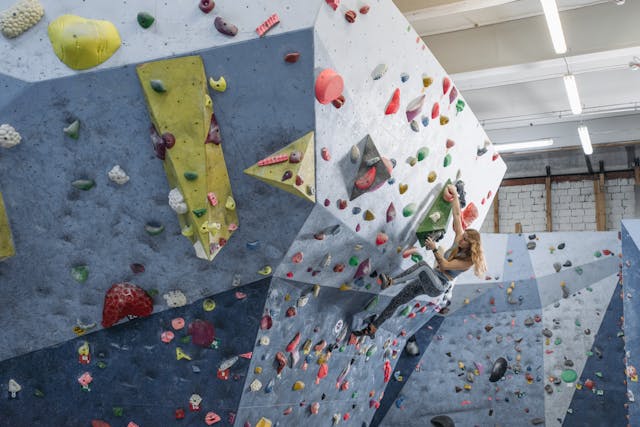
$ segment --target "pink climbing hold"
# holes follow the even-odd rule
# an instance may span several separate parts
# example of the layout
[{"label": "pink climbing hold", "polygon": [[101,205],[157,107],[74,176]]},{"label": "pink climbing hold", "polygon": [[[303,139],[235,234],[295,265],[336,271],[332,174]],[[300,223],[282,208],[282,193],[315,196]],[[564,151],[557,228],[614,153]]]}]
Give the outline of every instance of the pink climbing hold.
[{"label": "pink climbing hold", "polygon": [[400,102],[400,89],[396,88],[385,110],[385,115],[389,115],[394,114],[399,110]]},{"label": "pink climbing hold", "polygon": [[326,2],[334,11],[337,10],[338,7],[340,3],[340,0],[326,0]]},{"label": "pink climbing hold", "polygon": [[323,160],[328,161],[331,159],[331,155],[329,150],[327,147],[323,147],[321,150],[321,158],[322,156]]},{"label": "pink climbing hold", "polygon": [[386,360],[385,360],[383,369],[384,375],[384,383],[388,383],[390,379],[391,375],[391,365],[388,359]]},{"label": "pink climbing hold", "polygon": [[388,235],[383,232],[379,232],[376,237],[376,245],[381,246],[379,245],[384,245],[388,240]]},{"label": "pink climbing hold", "polygon": [[451,89],[451,91],[449,95],[449,100],[450,104],[454,102],[458,95],[458,92],[455,86]]},{"label": "pink climbing hold", "polygon": [[266,32],[267,32],[280,22],[278,15],[274,13],[273,15],[272,15],[259,26],[256,29],[256,33],[261,37],[263,37]]},{"label": "pink climbing hold", "polygon": [[212,323],[201,319],[197,319],[191,323],[188,328],[188,333],[191,337],[192,343],[198,345],[202,347],[209,347],[215,339],[215,329]]},{"label": "pink climbing hold", "polygon": [[290,353],[296,350],[300,341],[301,336],[299,331],[289,343],[286,348],[286,352]]},{"label": "pink climbing hold", "polygon": [[455,141],[451,140],[452,139],[447,139],[446,143],[446,147],[447,149],[451,149],[454,145],[455,147]]},{"label": "pink climbing hold", "polygon": [[214,207],[217,206],[218,202],[218,200],[215,194],[216,193],[210,192],[207,195],[207,199],[211,205],[212,206]]},{"label": "pink climbing hold", "polygon": [[470,224],[478,218],[479,214],[477,207],[471,201],[465,208],[461,213],[462,225],[463,229],[468,228]]},{"label": "pink climbing hold", "polygon": [[272,156],[261,160],[257,162],[258,167],[259,166],[266,166],[274,164],[281,163],[285,162],[289,160],[289,155],[285,154],[281,154],[281,155]]},{"label": "pink climbing hold", "polygon": [[262,318],[260,324],[260,329],[264,330],[268,330],[271,329],[273,322],[271,316],[267,314],[265,314]]},{"label": "pink climbing hold", "polygon": [[451,81],[448,77],[444,77],[443,82],[443,94],[446,94],[450,88],[451,86]]},{"label": "pink climbing hold", "polygon": [[322,104],[328,104],[340,96],[344,89],[344,82],[341,76],[337,72],[329,68],[325,68],[317,77],[315,85],[315,95],[317,100]]},{"label": "pink climbing hold", "polygon": [[173,332],[169,331],[163,331],[161,335],[161,341],[165,343],[167,343],[171,342],[174,338],[175,336]]},{"label": "pink climbing hold", "polygon": [[395,219],[396,215],[396,211],[392,201],[391,202],[386,212],[386,219],[387,223],[391,222]]},{"label": "pink climbing hold", "polygon": [[296,252],[292,257],[292,262],[296,264],[298,264],[302,262],[303,260],[303,253],[301,252]]},{"label": "pink climbing hold", "polygon": [[245,299],[247,298],[247,294],[243,292],[237,291],[236,290],[235,295],[236,299],[240,300]]}]

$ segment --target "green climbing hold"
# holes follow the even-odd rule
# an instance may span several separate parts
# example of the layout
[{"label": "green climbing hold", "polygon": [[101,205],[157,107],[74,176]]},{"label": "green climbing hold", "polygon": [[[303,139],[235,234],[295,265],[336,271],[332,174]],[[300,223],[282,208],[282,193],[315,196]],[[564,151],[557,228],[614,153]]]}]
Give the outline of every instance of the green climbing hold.
[{"label": "green climbing hold", "polygon": [[561,374],[561,378],[564,382],[568,383],[572,383],[576,381],[578,377],[578,376],[575,370],[571,369],[566,369],[568,370],[564,370]]},{"label": "green climbing hold", "polygon": [[600,258],[602,255],[603,254],[599,251],[596,251],[594,254],[594,255],[596,258]]},{"label": "green climbing hold", "polygon": [[349,259],[349,265],[354,267],[359,265],[359,259],[357,257],[353,256]]},{"label": "green climbing hold", "polygon": [[155,19],[153,16],[146,12],[139,12],[137,16],[137,21],[142,28],[146,29],[148,28],[154,23]]},{"label": "green climbing hold", "polygon": [[35,389],[34,392],[34,396],[37,397],[41,398],[45,396],[45,394],[39,389]]},{"label": "green climbing hold", "polygon": [[207,211],[207,209],[205,208],[200,208],[192,211],[195,216],[198,217],[202,217]]},{"label": "green climbing hold", "polygon": [[97,364],[98,368],[103,369],[105,369],[107,365],[106,364],[105,362],[101,361],[97,362]]},{"label": "green climbing hold", "polygon": [[189,181],[193,181],[197,179],[198,178],[198,174],[196,172],[192,172],[189,171],[185,172],[184,173],[184,177]]},{"label": "green climbing hold", "polygon": [[429,150],[428,147],[423,147],[419,149],[417,153],[417,160],[420,161],[424,160],[428,155],[429,154]]},{"label": "green climbing hold", "polygon": [[163,225],[156,222],[150,222],[146,224],[145,225],[145,229],[148,234],[153,236],[161,234],[164,230],[164,226]]},{"label": "green climbing hold", "polygon": [[153,298],[159,294],[159,290],[154,288],[150,289],[145,291],[149,296]]},{"label": "green climbing hold", "polygon": [[443,164],[444,167],[448,167],[451,164],[452,160],[451,155],[448,153],[447,153],[444,159]]},{"label": "green climbing hold", "polygon": [[579,319],[576,319],[575,321],[575,325],[578,327],[582,326],[581,325],[581,323]]},{"label": "green climbing hold", "polygon": [[70,137],[77,140],[79,137],[79,132],[80,124],[79,120],[76,120],[68,126],[63,129],[64,133]]},{"label": "green climbing hold", "polygon": [[578,275],[582,275],[583,271],[584,270],[580,267],[576,267],[575,270]]},{"label": "green climbing hold", "polygon": [[595,375],[600,378],[604,377],[603,376],[602,372],[598,371],[594,373],[596,374]]},{"label": "green climbing hold", "polygon": [[191,337],[190,335],[186,335],[181,338],[180,337],[180,342],[186,344],[190,343],[191,341]]},{"label": "green climbing hold", "polygon": [[74,280],[75,280],[80,283],[84,283],[86,281],[88,277],[89,271],[88,267],[85,265],[79,265],[81,266],[76,266],[71,269],[71,274]]},{"label": "green climbing hold", "polygon": [[465,102],[463,100],[459,99],[458,100],[456,104],[456,109],[459,114],[463,110],[465,106]]},{"label": "green climbing hold", "polygon": [[413,215],[415,213],[416,209],[416,205],[415,203],[411,203],[409,204],[403,208],[403,216],[405,217],[409,217]]},{"label": "green climbing hold", "polygon": [[373,355],[377,350],[377,346],[374,344],[373,343],[366,351],[366,357],[369,357]]},{"label": "green climbing hold", "polygon": [[415,263],[417,263],[423,260],[423,256],[418,253],[415,253],[411,255],[411,260]]},{"label": "green climbing hold", "polygon": [[367,304],[365,308],[366,311],[370,311],[374,309],[377,305],[379,301],[379,299],[378,295],[375,295]]},{"label": "green climbing hold", "polygon": [[399,314],[400,316],[407,317],[411,310],[411,306],[407,305]]},{"label": "green climbing hold", "polygon": [[555,345],[560,345],[562,343],[562,339],[559,337],[558,336],[554,342]]},{"label": "green climbing hold", "polygon": [[72,186],[80,190],[87,191],[94,187],[96,182],[90,179],[80,179],[72,182]]},{"label": "green climbing hold", "polygon": [[589,287],[587,287],[586,290],[590,292],[593,292],[593,288]]},{"label": "green climbing hold", "polygon": [[150,80],[150,85],[153,90],[158,93],[162,93],[166,92],[166,88],[163,83],[162,80]]},{"label": "green climbing hold", "polygon": [[117,417],[122,417],[124,414],[124,409],[121,407],[112,407],[113,415]]}]

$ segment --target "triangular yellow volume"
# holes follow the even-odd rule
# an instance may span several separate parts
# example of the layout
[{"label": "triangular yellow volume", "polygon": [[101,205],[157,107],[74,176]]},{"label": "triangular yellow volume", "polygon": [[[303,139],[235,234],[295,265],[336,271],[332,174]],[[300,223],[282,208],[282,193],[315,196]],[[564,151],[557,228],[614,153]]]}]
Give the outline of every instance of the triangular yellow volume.
[{"label": "triangular yellow volume", "polygon": [[277,152],[261,160],[243,172],[268,184],[315,203],[315,155],[314,132],[311,131]]}]

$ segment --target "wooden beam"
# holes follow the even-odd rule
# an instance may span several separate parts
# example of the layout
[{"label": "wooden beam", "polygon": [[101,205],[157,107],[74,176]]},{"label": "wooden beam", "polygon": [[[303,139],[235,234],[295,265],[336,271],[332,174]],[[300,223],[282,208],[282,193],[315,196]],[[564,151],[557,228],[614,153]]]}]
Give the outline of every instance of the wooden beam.
[{"label": "wooden beam", "polygon": [[518,223],[515,223],[515,233],[520,234],[522,233],[522,224],[520,222],[516,222]]},{"label": "wooden beam", "polygon": [[552,214],[552,205],[551,182],[551,175],[550,168],[548,165],[546,168],[547,175],[545,179],[545,186],[546,208],[546,231],[549,232],[553,231]]},{"label": "wooden beam", "polygon": [[637,163],[634,167],[634,172],[635,184],[636,186],[640,185],[640,165],[637,165]]},{"label": "wooden beam", "polygon": [[[514,178],[502,180],[501,187],[516,186],[536,184],[546,184],[546,177],[529,177],[525,178]],[[559,175],[551,176],[551,183],[566,182],[572,182],[589,180],[593,180],[593,175],[587,174],[571,174],[567,175]],[[606,180],[625,178],[627,179],[635,177],[635,169],[628,169],[628,170],[605,172],[604,175]]]},{"label": "wooden beam", "polygon": [[597,177],[594,181],[594,190],[596,209],[596,227],[597,231],[606,231],[606,213],[605,190],[605,179],[604,166],[602,160],[600,163],[600,172]]},{"label": "wooden beam", "polygon": [[500,217],[499,200],[498,191],[495,192],[493,204],[494,214],[493,220],[494,218],[494,233],[500,233]]}]

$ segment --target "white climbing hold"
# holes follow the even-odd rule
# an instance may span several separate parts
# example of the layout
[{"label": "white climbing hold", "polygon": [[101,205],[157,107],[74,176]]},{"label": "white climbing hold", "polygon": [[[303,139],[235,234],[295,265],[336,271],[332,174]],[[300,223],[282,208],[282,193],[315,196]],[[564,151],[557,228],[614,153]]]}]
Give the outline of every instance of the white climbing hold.
[{"label": "white climbing hold", "polygon": [[187,205],[182,194],[178,188],[173,188],[169,193],[168,200],[169,198],[169,204],[172,210],[173,210],[178,214],[183,214],[187,213],[188,209]]},{"label": "white climbing hold", "polygon": [[373,80],[377,80],[383,77],[385,73],[386,73],[388,68],[386,64],[379,64],[372,72],[371,77],[372,75]]},{"label": "white climbing hold", "polygon": [[434,223],[438,221],[441,217],[441,213],[438,211],[435,212],[428,217],[434,222]]},{"label": "white climbing hold", "polygon": [[34,26],[40,21],[44,14],[44,9],[41,3],[37,0],[20,0],[8,9],[0,12],[0,31],[6,38],[13,38],[17,37]]},{"label": "white climbing hold", "polygon": [[268,346],[270,343],[270,338],[267,336],[262,336],[259,341],[261,346]]},{"label": "white climbing hold", "polygon": [[8,385],[8,390],[12,399],[17,397],[17,393],[21,391],[23,389],[22,388],[14,379],[10,379]]},{"label": "white climbing hold", "polygon": [[126,184],[130,179],[130,178],[126,173],[120,166],[121,165],[115,165],[108,173],[108,175],[109,179],[117,184],[122,185]]},{"label": "white climbing hold", "polygon": [[187,299],[183,292],[179,290],[172,290],[162,296],[166,301],[167,305],[172,308],[185,306],[187,303]]},{"label": "white climbing hold", "polygon": [[255,392],[259,391],[262,387],[262,384],[260,380],[256,379],[254,379],[250,385],[250,387],[251,391]]},{"label": "white climbing hold", "polygon": [[6,148],[10,148],[17,145],[21,142],[21,136],[13,127],[8,124],[2,124],[0,127],[0,147]]}]

